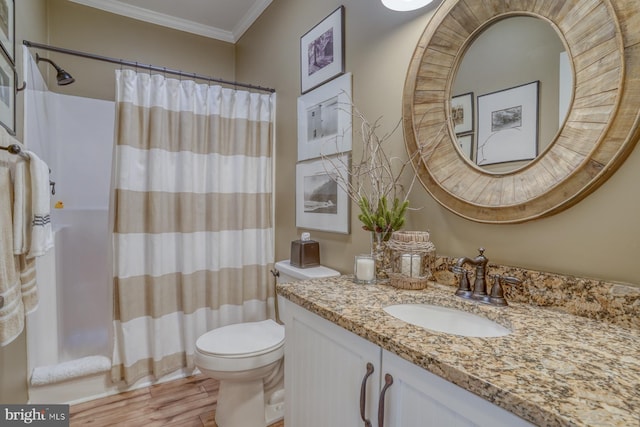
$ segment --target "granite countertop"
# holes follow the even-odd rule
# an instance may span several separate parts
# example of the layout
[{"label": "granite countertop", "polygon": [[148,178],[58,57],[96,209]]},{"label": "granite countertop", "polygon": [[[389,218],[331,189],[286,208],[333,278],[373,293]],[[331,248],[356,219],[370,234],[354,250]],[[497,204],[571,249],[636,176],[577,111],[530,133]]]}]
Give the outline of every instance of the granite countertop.
[{"label": "granite countertop", "polygon": [[[316,314],[445,379],[537,425],[546,426],[640,426],[640,331],[527,304],[512,303],[507,307],[493,307],[453,296],[454,287],[431,283],[423,291],[402,290],[386,285],[361,285],[353,283],[349,275],[336,278],[304,281],[277,285],[278,294]],[[503,337],[484,338],[466,337],[430,331],[401,321],[382,311],[383,307],[400,303],[427,303],[464,310],[490,319],[510,329],[512,333]]]}]

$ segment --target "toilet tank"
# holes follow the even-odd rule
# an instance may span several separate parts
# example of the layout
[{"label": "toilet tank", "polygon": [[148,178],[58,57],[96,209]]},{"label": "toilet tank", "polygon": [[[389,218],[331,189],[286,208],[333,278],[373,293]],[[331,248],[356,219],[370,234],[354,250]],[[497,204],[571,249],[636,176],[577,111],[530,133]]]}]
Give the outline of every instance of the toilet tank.
[{"label": "toilet tank", "polygon": [[283,261],[279,261],[275,263],[275,268],[279,273],[277,281],[280,283],[288,283],[301,280],[326,278],[339,276],[340,272],[324,266],[319,266],[307,268],[301,268],[295,267],[290,264],[290,260],[285,260]]}]

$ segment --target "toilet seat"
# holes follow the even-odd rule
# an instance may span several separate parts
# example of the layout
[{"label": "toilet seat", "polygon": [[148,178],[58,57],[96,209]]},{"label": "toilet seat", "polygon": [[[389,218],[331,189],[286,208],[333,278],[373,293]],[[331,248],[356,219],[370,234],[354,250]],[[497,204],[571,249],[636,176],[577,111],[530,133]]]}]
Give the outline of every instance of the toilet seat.
[{"label": "toilet seat", "polygon": [[207,369],[217,371],[242,371],[264,367],[281,359],[284,354],[284,326],[280,325],[269,318],[264,321],[234,324],[218,328],[208,332],[198,338],[196,342],[196,364]]}]

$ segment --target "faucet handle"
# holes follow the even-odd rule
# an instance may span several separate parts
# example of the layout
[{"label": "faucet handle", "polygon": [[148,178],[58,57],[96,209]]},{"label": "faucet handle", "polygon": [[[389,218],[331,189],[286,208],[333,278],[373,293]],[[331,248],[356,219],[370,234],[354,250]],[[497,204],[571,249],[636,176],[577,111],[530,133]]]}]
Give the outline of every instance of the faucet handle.
[{"label": "faucet handle", "polygon": [[454,274],[459,275],[459,285],[456,291],[455,295],[466,299],[470,298],[472,293],[468,276],[468,271],[464,267],[455,265],[457,266],[451,266],[451,270]]},{"label": "faucet handle", "polygon": [[506,276],[502,277],[503,282],[513,285],[518,285],[522,283],[523,282],[519,279],[515,277],[509,276]]},{"label": "faucet handle", "polygon": [[501,306],[508,306],[506,299],[504,298],[504,294],[502,285],[504,278],[498,274],[494,274],[496,275],[492,275],[493,280],[493,284],[491,290],[489,298],[489,303],[494,305]]},{"label": "faucet handle", "polygon": [[508,305],[504,295],[503,287],[503,283],[507,283],[513,285],[522,284],[521,280],[514,277],[508,276],[502,276],[498,274],[492,275],[494,280],[489,299],[489,303],[500,306],[504,306]]}]

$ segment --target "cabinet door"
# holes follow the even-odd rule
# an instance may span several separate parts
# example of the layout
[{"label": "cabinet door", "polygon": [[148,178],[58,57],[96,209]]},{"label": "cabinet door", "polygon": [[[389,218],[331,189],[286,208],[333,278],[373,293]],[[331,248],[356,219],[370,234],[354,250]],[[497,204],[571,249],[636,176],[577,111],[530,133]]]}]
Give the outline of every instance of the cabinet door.
[{"label": "cabinet door", "polygon": [[533,426],[534,425],[462,388],[451,383],[383,349],[381,375],[388,373],[393,377],[393,384],[389,387],[385,397],[385,417],[384,427],[426,427],[430,426],[439,427],[445,426],[452,427],[472,426],[503,427]]},{"label": "cabinet door", "polygon": [[381,349],[377,346],[338,326],[284,299],[280,299],[282,319],[285,323],[285,426],[293,427],[364,426],[360,413],[360,399],[361,387],[368,363],[373,364],[374,372],[368,378],[366,384],[366,418],[371,420],[372,425],[376,426],[377,403],[379,384]]}]

